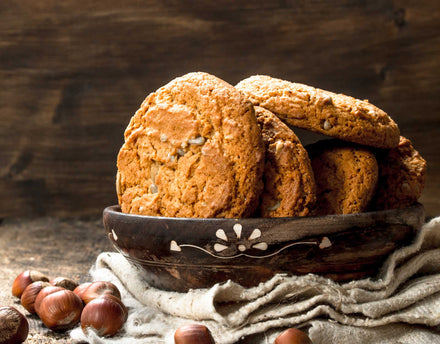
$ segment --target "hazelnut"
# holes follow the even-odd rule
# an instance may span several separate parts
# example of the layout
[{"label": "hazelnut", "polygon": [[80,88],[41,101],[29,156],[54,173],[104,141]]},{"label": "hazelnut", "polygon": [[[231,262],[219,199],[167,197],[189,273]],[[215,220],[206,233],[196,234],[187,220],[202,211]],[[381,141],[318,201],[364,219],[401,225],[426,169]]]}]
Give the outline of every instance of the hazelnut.
[{"label": "hazelnut", "polygon": [[298,329],[294,328],[289,328],[281,333],[275,340],[274,344],[313,344],[311,340],[306,333]]},{"label": "hazelnut", "polygon": [[82,295],[87,288],[93,283],[89,282],[86,282],[88,283],[83,283],[77,286],[77,287],[72,291],[82,299]]},{"label": "hazelnut", "polygon": [[64,289],[50,294],[44,297],[39,305],[39,310],[38,314],[45,326],[54,331],[60,331],[69,329],[75,326],[80,320],[83,304],[80,298],[70,290]]},{"label": "hazelnut", "polygon": [[40,291],[46,287],[50,286],[50,282],[41,281],[37,281],[28,285],[23,292],[21,296],[21,303],[24,308],[30,313],[33,314],[35,313],[35,309],[34,304],[37,296],[40,292]]},{"label": "hazelnut", "polygon": [[34,305],[35,313],[39,314],[39,310],[41,302],[46,296],[55,292],[63,290],[65,288],[50,285],[42,289],[38,294],[35,299]]},{"label": "hazelnut", "polygon": [[0,342],[3,344],[17,344],[21,343],[25,341],[28,335],[29,329],[29,325],[27,320],[25,316],[13,307],[0,307]]},{"label": "hazelnut", "polygon": [[16,277],[13,283],[12,288],[12,295],[16,296],[16,297],[20,298],[25,288],[30,284],[36,281],[42,281],[49,282],[49,278],[40,272],[35,270],[26,270]]},{"label": "hazelnut", "polygon": [[85,305],[81,317],[81,328],[86,335],[89,329],[93,327],[100,336],[112,336],[117,333],[126,321],[128,313],[126,308],[120,299],[110,294],[105,294],[92,300]]},{"label": "hazelnut", "polygon": [[206,326],[199,324],[190,324],[179,327],[174,334],[174,340],[175,344],[214,344],[215,342],[209,330]]},{"label": "hazelnut", "polygon": [[91,283],[89,287],[88,287],[82,292],[82,296],[81,297],[85,304],[89,303],[89,302],[98,297],[105,294],[109,294],[113,295],[118,298],[121,299],[121,295],[119,290],[118,289],[113,283],[105,281],[97,281],[92,283]]},{"label": "hazelnut", "polygon": [[77,287],[78,287],[78,283],[75,281],[69,278],[63,277],[57,277],[50,281],[50,282],[52,285],[61,287],[72,291]]}]

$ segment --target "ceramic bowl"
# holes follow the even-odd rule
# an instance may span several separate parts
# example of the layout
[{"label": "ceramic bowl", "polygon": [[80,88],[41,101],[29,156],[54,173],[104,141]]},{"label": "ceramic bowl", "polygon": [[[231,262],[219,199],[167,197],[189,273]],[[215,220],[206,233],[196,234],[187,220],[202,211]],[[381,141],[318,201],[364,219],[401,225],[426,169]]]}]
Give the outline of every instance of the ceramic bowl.
[{"label": "ceramic bowl", "polygon": [[392,251],[411,243],[424,221],[424,210],[422,205],[418,204],[408,208],[344,215],[334,215],[315,217],[291,218],[255,218],[225,219],[175,218],[144,216],[122,213],[119,206],[110,206],[103,211],[103,222],[108,236],[116,249],[125,256],[127,260],[141,268],[147,283],[161,289],[177,291],[186,291],[190,289],[210,287],[216,283],[232,280],[246,287],[254,286],[271,278],[274,274],[281,273],[298,275],[312,273],[322,275],[341,282],[375,275],[387,257]]}]

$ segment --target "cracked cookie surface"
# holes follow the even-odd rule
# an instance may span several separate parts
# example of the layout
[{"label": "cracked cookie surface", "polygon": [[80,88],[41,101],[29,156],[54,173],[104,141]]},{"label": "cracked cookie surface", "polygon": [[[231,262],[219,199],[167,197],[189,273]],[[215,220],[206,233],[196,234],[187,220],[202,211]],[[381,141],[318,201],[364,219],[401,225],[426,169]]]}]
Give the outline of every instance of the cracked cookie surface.
[{"label": "cracked cookie surface", "polygon": [[263,217],[286,217],[305,216],[309,215],[314,206],[316,196],[315,192],[316,188],[311,165],[310,160],[306,151],[298,138],[290,128],[271,112],[261,107],[255,107],[255,113],[261,129],[264,144],[266,149],[265,166],[263,177],[264,183],[264,190],[261,197],[260,206],[260,215]]},{"label": "cracked cookie surface", "polygon": [[263,107],[271,111],[290,126],[298,127],[316,132],[339,139],[379,148],[392,148],[398,145],[400,136],[397,124],[382,110],[367,101],[356,99],[352,97],[323,90],[302,84],[287,81],[264,75],[255,75],[241,81],[235,86],[252,101],[254,105]]},{"label": "cracked cookie surface", "polygon": [[374,154],[371,150],[366,147],[355,145],[335,139],[333,140],[325,140],[306,146],[314,173],[317,187],[317,200],[314,215],[346,214],[363,212],[367,209],[376,191],[378,180],[378,164]]},{"label": "cracked cookie surface", "polygon": [[262,187],[262,176],[264,164],[264,147],[252,104],[232,86],[220,79],[207,73],[198,72],[187,74],[171,81],[147,97],[132,118],[125,132],[125,141],[119,152],[117,162],[118,171],[117,180],[117,190],[119,203],[123,212],[137,214],[174,217],[247,217],[253,214],[257,207]]},{"label": "cracked cookie surface", "polygon": [[379,171],[379,183],[372,208],[376,210],[400,208],[410,206],[416,202],[421,195],[424,187],[426,175],[427,164],[425,160],[413,146],[410,140],[401,135],[399,145],[400,146],[378,155]]}]

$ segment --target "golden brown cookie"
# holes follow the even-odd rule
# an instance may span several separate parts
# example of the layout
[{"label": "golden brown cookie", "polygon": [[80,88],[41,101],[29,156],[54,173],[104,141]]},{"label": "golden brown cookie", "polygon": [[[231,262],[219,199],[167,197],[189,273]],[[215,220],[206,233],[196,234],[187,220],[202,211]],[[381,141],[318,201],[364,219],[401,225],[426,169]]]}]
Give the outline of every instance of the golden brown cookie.
[{"label": "golden brown cookie", "polygon": [[252,104],[232,86],[213,75],[200,73],[191,73],[175,79],[148,96],[131,120],[125,132],[125,142],[120,150],[117,161],[118,172],[117,183],[118,197],[122,212],[158,216],[181,217],[244,217],[252,215],[258,206],[259,197],[263,187],[262,176],[264,165],[264,147]]},{"label": "golden brown cookie", "polygon": [[286,123],[291,126],[302,128],[344,140],[380,148],[392,148],[397,146],[399,141],[399,130],[397,125],[385,112],[366,101],[359,100],[343,94],[337,94],[305,85],[291,82],[262,75],[256,75],[243,80],[235,87],[248,96],[254,105],[263,107],[273,112]]},{"label": "golden brown cookie", "polygon": [[315,212],[316,215],[342,214],[357,213],[362,212],[366,210],[376,191],[378,179],[378,164],[374,154],[368,148],[334,139],[321,141],[306,147],[310,157],[317,187],[317,198]]},{"label": "golden brown cookie", "polygon": [[316,196],[315,192],[316,188],[309,157],[306,151],[293,131],[272,113],[264,108],[259,107],[255,107],[255,113],[261,129],[263,140],[266,150],[265,166],[263,180],[264,178],[264,190],[261,197],[260,206],[260,213],[262,217],[286,217],[305,216],[309,215],[314,206]]},{"label": "golden brown cookie", "polygon": [[414,204],[422,194],[425,182],[427,165],[425,160],[413,146],[410,140],[401,136],[399,146],[382,154],[378,155],[379,169],[379,183],[373,206],[375,210],[401,208]]}]

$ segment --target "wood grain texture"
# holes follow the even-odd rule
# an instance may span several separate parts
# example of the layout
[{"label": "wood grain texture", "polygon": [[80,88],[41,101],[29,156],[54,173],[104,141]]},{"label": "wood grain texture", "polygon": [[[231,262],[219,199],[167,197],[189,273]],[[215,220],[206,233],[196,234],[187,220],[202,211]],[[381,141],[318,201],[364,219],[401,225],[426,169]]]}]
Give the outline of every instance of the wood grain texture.
[{"label": "wood grain texture", "polygon": [[440,100],[440,6],[436,0],[410,1],[379,0],[364,2],[345,0],[329,1],[216,1],[104,1],[2,0],[0,5],[0,167],[0,217],[55,215],[97,215],[106,206],[116,203],[114,183],[116,154],[123,141],[123,132],[130,118],[146,95],[175,77],[193,71],[207,71],[233,84],[252,74],[266,74],[369,100],[389,113],[399,125],[403,135],[409,138],[429,163],[427,185],[421,200],[430,215],[440,215]]}]

